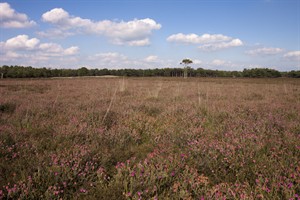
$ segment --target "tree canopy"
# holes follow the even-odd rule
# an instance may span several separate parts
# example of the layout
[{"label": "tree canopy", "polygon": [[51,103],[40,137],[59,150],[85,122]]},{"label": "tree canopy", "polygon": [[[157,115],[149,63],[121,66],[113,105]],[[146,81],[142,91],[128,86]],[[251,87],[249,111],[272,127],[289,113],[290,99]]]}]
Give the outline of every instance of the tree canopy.
[{"label": "tree canopy", "polygon": [[181,63],[179,64],[184,64],[186,66],[193,63],[193,61],[189,59],[183,59]]}]

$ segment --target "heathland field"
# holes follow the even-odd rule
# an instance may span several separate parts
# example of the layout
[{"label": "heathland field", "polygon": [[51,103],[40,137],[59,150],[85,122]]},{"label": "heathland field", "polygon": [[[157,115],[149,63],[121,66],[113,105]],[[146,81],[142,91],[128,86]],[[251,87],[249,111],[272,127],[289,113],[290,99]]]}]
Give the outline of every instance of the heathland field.
[{"label": "heathland field", "polygon": [[0,199],[206,199],[298,199],[300,195],[300,79],[273,79],[169,78],[109,78],[47,79],[6,79],[0,80]]}]

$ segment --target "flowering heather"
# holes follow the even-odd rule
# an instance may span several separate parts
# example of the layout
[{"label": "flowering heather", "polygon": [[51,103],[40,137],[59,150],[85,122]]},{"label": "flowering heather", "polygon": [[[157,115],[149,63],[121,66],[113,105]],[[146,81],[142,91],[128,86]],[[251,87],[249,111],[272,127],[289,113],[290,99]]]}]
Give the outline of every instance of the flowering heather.
[{"label": "flowering heather", "polygon": [[173,78],[82,78],[78,79],[11,80],[0,80],[0,199],[161,199],[300,199],[300,79],[251,79],[193,78],[187,79]]}]

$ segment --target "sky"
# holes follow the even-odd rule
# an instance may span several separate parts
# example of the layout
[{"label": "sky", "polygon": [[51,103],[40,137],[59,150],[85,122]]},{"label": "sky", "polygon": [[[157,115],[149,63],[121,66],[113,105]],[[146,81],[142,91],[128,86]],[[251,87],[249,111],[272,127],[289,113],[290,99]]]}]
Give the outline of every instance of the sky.
[{"label": "sky", "polygon": [[70,68],[75,69],[80,67],[117,69],[128,68],[139,69],[177,67],[183,67],[179,64],[183,59],[188,58],[194,62],[190,67],[197,68],[224,70],[242,70],[246,68],[271,68],[281,71],[300,70],[300,0],[50,0],[12,0],[4,1],[0,0],[0,65],[17,65],[53,68]]}]

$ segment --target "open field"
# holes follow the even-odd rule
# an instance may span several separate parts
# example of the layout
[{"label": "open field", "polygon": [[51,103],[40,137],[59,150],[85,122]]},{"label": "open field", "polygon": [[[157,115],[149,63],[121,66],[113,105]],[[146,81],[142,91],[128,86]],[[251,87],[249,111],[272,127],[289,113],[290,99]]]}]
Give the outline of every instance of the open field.
[{"label": "open field", "polygon": [[192,78],[188,79],[176,78],[107,78],[103,79],[87,78],[78,79],[0,80],[0,199],[166,199],[297,199],[300,191],[300,79],[252,79]]}]

